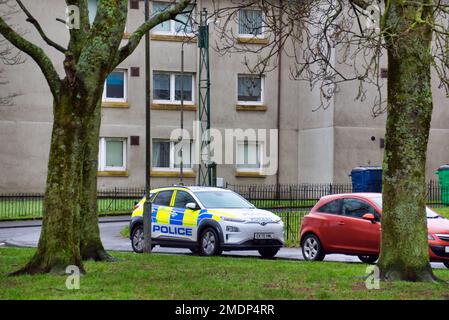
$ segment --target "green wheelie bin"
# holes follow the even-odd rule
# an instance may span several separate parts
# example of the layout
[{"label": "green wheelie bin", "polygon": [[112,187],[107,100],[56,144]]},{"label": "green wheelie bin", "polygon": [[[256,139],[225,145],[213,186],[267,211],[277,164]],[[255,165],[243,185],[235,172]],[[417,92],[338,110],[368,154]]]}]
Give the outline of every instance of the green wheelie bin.
[{"label": "green wheelie bin", "polygon": [[438,171],[436,173],[439,177],[439,181],[441,197],[442,203],[445,205],[449,205],[449,164],[447,164],[439,167]]}]

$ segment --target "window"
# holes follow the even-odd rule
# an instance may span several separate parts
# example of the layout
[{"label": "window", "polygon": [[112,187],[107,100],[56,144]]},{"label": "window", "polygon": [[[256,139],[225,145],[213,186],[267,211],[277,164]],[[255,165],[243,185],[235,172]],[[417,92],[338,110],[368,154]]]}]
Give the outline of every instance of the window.
[{"label": "window", "polygon": [[340,207],[341,209],[341,201],[339,200],[334,200],[324,205],[317,210],[318,212],[332,214],[338,214],[338,216],[341,212]]},{"label": "window", "polygon": [[174,74],[159,72],[154,72],[153,77],[153,102],[166,103],[170,103],[179,104],[181,100],[181,96],[183,95],[185,103],[189,104],[193,104],[193,84],[194,82],[192,74]]},{"label": "window", "polygon": [[[179,21],[171,20],[165,21],[153,28],[152,31],[157,33],[176,34],[192,34],[193,32],[192,14],[190,12],[193,7],[189,6],[183,11],[186,13],[178,14],[176,18]],[[165,10],[169,9],[172,3],[162,2],[153,2],[153,16],[165,11]]]},{"label": "window", "polygon": [[366,202],[361,200],[355,199],[343,199],[342,212],[343,215],[345,216],[357,218],[362,218],[363,215],[367,213],[371,213],[375,215],[376,217],[378,216],[375,209],[370,205]]},{"label": "window", "polygon": [[192,169],[191,160],[191,154],[192,142],[190,141],[179,142],[179,143],[173,141],[167,140],[153,140],[153,160],[152,164],[154,168],[163,169],[171,169],[180,168],[181,164],[181,152],[182,150],[183,168]]},{"label": "window", "polygon": [[261,10],[249,9],[241,9],[239,12],[239,19],[238,32],[240,36],[255,36],[259,37],[263,36],[263,18]]},{"label": "window", "polygon": [[127,98],[127,74],[125,70],[116,70],[111,72],[105,81],[105,85],[103,95],[103,101],[120,102],[126,102]]},{"label": "window", "polygon": [[176,197],[174,207],[179,208],[185,208],[188,203],[196,203],[195,199],[187,192],[179,190],[178,190],[176,194]]},{"label": "window", "polygon": [[262,144],[259,142],[253,142],[246,140],[245,141],[237,142],[237,169],[241,169],[258,170],[261,168],[262,150]]},{"label": "window", "polygon": [[259,76],[247,75],[238,75],[238,103],[248,104],[261,103],[263,102],[262,96],[263,90],[263,78]]},{"label": "window", "polygon": [[157,205],[166,206],[170,206],[173,190],[168,190],[164,191],[160,191],[156,196],[154,202],[153,200],[153,204]]},{"label": "window", "polygon": [[126,171],[126,153],[127,139],[123,138],[100,138],[99,159],[99,171]]}]

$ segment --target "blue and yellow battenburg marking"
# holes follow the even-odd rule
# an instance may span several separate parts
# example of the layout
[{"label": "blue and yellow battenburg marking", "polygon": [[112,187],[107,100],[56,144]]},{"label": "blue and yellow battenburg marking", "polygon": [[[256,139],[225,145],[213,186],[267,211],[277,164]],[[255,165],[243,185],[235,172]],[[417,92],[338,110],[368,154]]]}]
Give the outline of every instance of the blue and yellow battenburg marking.
[{"label": "blue and yellow battenburg marking", "polygon": [[[172,207],[153,205],[152,208],[152,222],[161,225],[153,225],[153,231],[168,234],[183,235],[190,236],[192,232],[191,227],[195,227],[199,225],[203,219],[213,219],[220,222],[222,216],[234,217],[234,215],[218,210],[213,210],[203,209],[194,211],[194,210],[183,208],[174,208],[173,204],[176,193],[174,192],[171,203]],[[139,203],[139,207],[132,213],[132,217],[143,215],[143,205],[145,201],[144,197]],[[159,188],[155,190],[152,190],[152,193],[158,192]],[[179,190],[185,190],[184,188]]]}]

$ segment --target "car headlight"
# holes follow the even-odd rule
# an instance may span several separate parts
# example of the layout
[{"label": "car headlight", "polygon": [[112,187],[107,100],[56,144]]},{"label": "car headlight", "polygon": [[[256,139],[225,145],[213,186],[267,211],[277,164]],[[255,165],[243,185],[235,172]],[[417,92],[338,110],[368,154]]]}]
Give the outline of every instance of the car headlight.
[{"label": "car headlight", "polygon": [[274,220],[273,218],[273,223],[282,223],[282,219],[280,218],[275,218]]},{"label": "car headlight", "polygon": [[435,240],[435,238],[431,235],[433,234],[428,233],[428,240]]},{"label": "car headlight", "polygon": [[245,223],[246,221],[245,219],[235,218],[228,217],[224,216],[222,216],[221,219],[223,219],[225,221],[232,222],[241,223]]}]

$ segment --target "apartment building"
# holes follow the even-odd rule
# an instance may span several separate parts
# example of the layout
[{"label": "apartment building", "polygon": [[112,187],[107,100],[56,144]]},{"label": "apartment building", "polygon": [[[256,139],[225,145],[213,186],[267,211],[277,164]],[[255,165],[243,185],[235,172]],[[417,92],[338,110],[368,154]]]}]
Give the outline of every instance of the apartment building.
[{"label": "apartment building", "polygon": [[[380,165],[382,160],[385,116],[373,118],[370,111],[371,104],[354,100],[354,89],[351,84],[343,84],[327,109],[314,110],[320,100],[317,91],[310,91],[308,84],[291,79],[290,67],[294,60],[283,52],[275,70],[260,75],[249,72],[244,62],[255,63],[259,57],[254,53],[235,52],[231,54],[221,54],[214,45],[221,40],[219,29],[210,23],[211,127],[223,132],[227,129],[278,129],[278,170],[271,172],[261,169],[275,140],[246,137],[232,141],[233,163],[217,164],[218,183],[247,184],[261,184],[315,182],[348,182],[351,168],[361,165]],[[194,184],[198,177],[198,169],[194,160],[197,156],[194,121],[198,120],[198,93],[199,51],[195,25],[182,25],[179,21],[190,21],[186,14],[175,21],[167,21],[153,29],[150,36],[150,59],[151,105],[145,106],[145,53],[143,41],[135,52],[109,75],[104,88],[98,172],[98,187],[102,189],[117,187],[142,187],[145,182],[145,108],[151,109],[152,161],[151,175],[154,186],[179,182],[181,158],[178,145],[171,135],[181,126],[181,95],[184,103],[184,127],[192,137],[191,142],[182,145],[183,183]],[[42,74],[30,58],[24,64],[1,67],[9,84],[1,86],[1,92],[21,94],[14,99],[14,106],[0,106],[0,192],[43,192],[45,185],[50,136],[52,125],[51,96]],[[449,162],[449,134],[447,98],[435,85],[435,109],[431,135],[427,173],[428,179],[435,179],[434,171],[439,165]],[[262,12],[251,7],[239,11],[230,26],[237,41],[257,49],[268,45],[270,35],[265,32],[262,23]],[[67,43],[68,33],[64,25],[54,19],[65,15],[64,2],[55,0],[35,1],[23,1],[39,21],[50,38],[60,43]],[[62,55],[46,45],[20,12],[11,17],[10,24],[26,31],[25,37],[44,48],[63,76]],[[143,1],[130,1],[129,15],[123,41],[144,21]],[[212,1],[199,1],[194,11],[196,18],[204,7],[212,12]],[[151,12],[155,13],[166,8],[168,1],[151,1]],[[92,20],[95,15],[96,0],[88,2]],[[181,53],[184,49],[184,72],[181,74]]]}]

